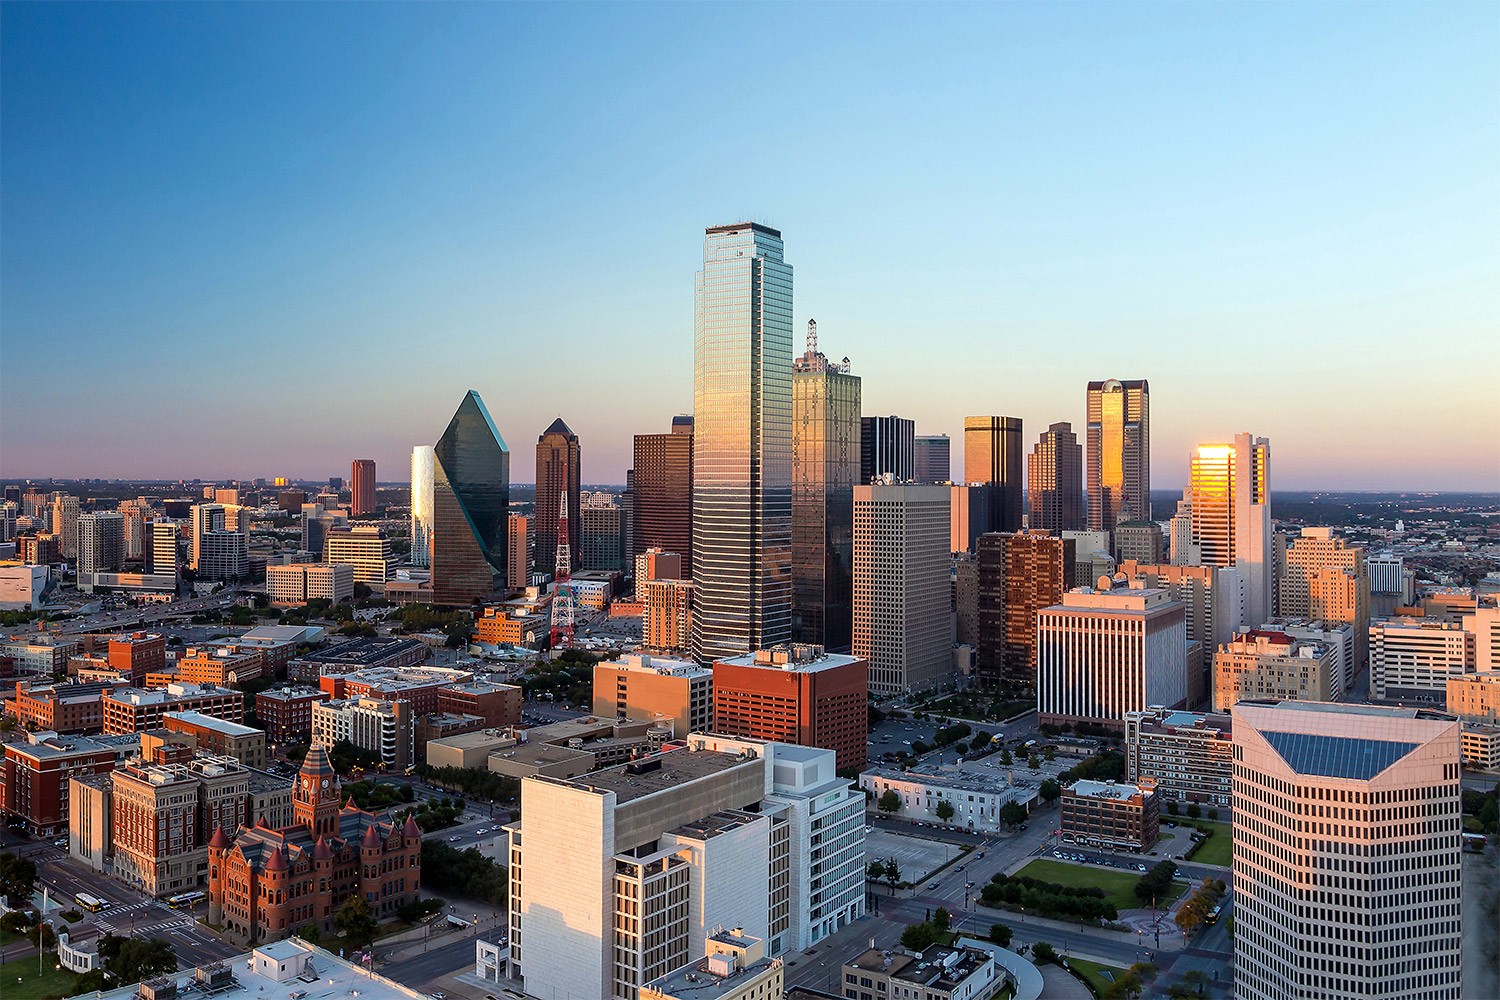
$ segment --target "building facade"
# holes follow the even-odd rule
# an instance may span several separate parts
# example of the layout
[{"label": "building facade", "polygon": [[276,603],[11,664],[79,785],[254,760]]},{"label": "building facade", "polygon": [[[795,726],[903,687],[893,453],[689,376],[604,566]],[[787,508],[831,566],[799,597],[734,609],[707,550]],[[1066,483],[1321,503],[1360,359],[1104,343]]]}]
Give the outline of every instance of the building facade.
[{"label": "building facade", "polygon": [[1396,618],[1373,622],[1369,627],[1370,695],[1372,699],[1428,699],[1441,704],[1446,699],[1449,680],[1473,673],[1475,636],[1460,624],[1425,618]]},{"label": "building facade", "polygon": [[1028,506],[1027,528],[1052,530],[1081,529],[1085,524],[1082,447],[1068,422],[1053,423],[1042,435],[1028,458],[1027,498]]},{"label": "building facade", "polygon": [[329,694],[316,687],[276,686],[256,694],[256,718],[272,742],[291,743],[309,742],[312,730],[312,704],[330,699]]},{"label": "building facade", "polygon": [[821,647],[793,644],[716,662],[712,671],[713,723],[716,733],[835,750],[838,769],[862,769],[867,759],[869,661],[858,655],[827,653]]},{"label": "building facade", "polygon": [[1088,523],[1089,529],[1111,531],[1119,522],[1151,518],[1149,385],[1146,380],[1109,380],[1088,383],[1086,413]]},{"label": "building facade", "polygon": [[376,510],[376,462],[372,459],[354,459],[351,466],[351,498],[350,509],[351,515],[356,517],[373,515]]},{"label": "building facade", "polygon": [[988,533],[975,542],[978,579],[978,645],[976,651],[976,667],[980,683],[991,689],[1004,685],[1022,689],[1035,688],[1037,673],[1037,612],[1061,602],[1074,583],[1076,542],[1038,531],[1012,534]]},{"label": "building facade", "polygon": [[103,732],[107,735],[139,733],[146,730],[163,728],[165,713],[191,711],[243,724],[245,694],[238,690],[210,685],[173,682],[161,688],[144,689],[132,688],[116,688],[106,693],[101,700],[104,716]]},{"label": "building facade", "polygon": [[1332,701],[1338,694],[1342,665],[1336,649],[1324,642],[1298,638],[1281,631],[1258,629],[1241,633],[1228,643],[1221,645],[1214,654],[1213,708],[1219,713],[1228,712],[1239,700],[1271,698],[1290,701]]},{"label": "building facade", "polygon": [[678,553],[683,559],[681,578],[692,578],[692,516],[694,425],[691,415],[673,418],[670,434],[635,435],[633,458],[632,555],[637,556],[654,547]]},{"label": "building facade", "polygon": [[1158,707],[1125,713],[1126,780],[1133,781],[1149,777],[1156,782],[1157,793],[1165,800],[1227,806],[1232,802],[1232,736],[1231,717],[1227,714],[1204,714],[1167,710]]},{"label": "building facade", "polygon": [[1237,435],[1232,444],[1199,445],[1191,461],[1190,486],[1191,547],[1199,565],[1235,566],[1245,578],[1247,622],[1254,628],[1273,615],[1274,572],[1269,487],[1270,441],[1246,433]]},{"label": "building facade", "polygon": [[1151,850],[1160,838],[1160,801],[1153,778],[1143,777],[1133,784],[1104,781],[1080,780],[1064,788],[1060,804],[1060,828],[1063,840],[1109,850],[1125,850],[1141,853]]},{"label": "building facade", "polygon": [[915,438],[914,421],[893,415],[882,417],[860,417],[860,423],[858,484],[865,485],[879,478],[888,477],[899,483],[915,482]]},{"label": "building facade", "polygon": [[410,534],[411,543],[410,558],[412,565],[422,567],[430,566],[432,536],[434,527],[434,488],[435,476],[433,447],[428,444],[413,447],[411,463]]},{"label": "building facade", "polygon": [[508,536],[509,452],[477,392],[469,390],[434,449],[434,525],[431,549],[432,601],[442,606],[468,606],[477,600],[483,602],[504,588],[508,567],[507,544]]},{"label": "building facade", "polygon": [[694,583],[690,580],[654,579],[644,583],[645,603],[644,641],[647,649],[665,652],[688,652],[691,647],[692,606]]},{"label": "building facade", "polygon": [[641,654],[626,654],[613,661],[596,663],[593,676],[593,713],[603,718],[650,720],[662,716],[673,720],[675,735],[680,738],[692,732],[718,731],[713,726],[713,671],[686,660]]},{"label": "building facade", "polygon": [[581,488],[581,456],[579,438],[559,416],[539,437],[536,452],[536,496],[534,520],[536,565],[548,572],[555,565],[559,525],[560,497],[567,496],[568,543],[575,559],[582,549]]},{"label": "building facade", "polygon": [[1020,418],[999,416],[966,416],[964,428],[965,482],[985,485],[988,520],[987,531],[1012,532],[1022,529],[1024,448],[1022,441],[1022,422]]},{"label": "building facade", "polygon": [[333,605],[352,599],[356,572],[351,565],[328,563],[296,563],[285,565],[267,565],[266,570],[266,592],[271,605],[279,607],[301,607],[311,600],[327,600]]}]

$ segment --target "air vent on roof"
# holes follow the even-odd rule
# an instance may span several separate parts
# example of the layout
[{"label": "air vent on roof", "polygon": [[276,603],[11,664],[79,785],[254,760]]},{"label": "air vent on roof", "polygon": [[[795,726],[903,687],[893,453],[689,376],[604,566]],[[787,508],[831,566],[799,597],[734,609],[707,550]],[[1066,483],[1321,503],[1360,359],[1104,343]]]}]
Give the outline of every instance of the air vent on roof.
[{"label": "air vent on roof", "polygon": [[658,770],[661,768],[661,759],[658,757],[654,757],[643,761],[632,761],[626,765],[626,773],[633,775],[639,775]]}]

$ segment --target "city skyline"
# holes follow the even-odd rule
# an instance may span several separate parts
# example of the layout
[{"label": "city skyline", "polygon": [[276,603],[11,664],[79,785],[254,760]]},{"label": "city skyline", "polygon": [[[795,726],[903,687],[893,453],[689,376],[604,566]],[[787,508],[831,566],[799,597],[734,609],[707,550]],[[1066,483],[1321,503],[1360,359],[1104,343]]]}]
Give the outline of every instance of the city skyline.
[{"label": "city skyline", "polygon": [[[1107,377],[1150,379],[1155,395],[1152,485],[1185,486],[1191,447],[1253,427],[1276,442],[1281,489],[1496,489],[1500,441],[1480,430],[1500,419],[1482,378],[1495,349],[1500,221],[1486,164],[1496,160],[1491,8],[1389,6],[1365,17],[1274,7],[1003,9],[865,12],[856,25],[832,11],[604,12],[580,20],[556,9],[344,9],[6,8],[4,262],[3,476],[205,478],[342,473],[356,455],[401,470],[455,395],[480,390],[509,439],[527,439],[565,409],[588,454],[585,481],[623,483],[633,437],[691,409],[691,273],[701,228],[751,217],[778,225],[802,269],[793,325],[815,316],[864,378],[866,410],[914,418],[918,434],[960,435],[964,415],[1004,412],[1037,429],[1063,420],[1083,428],[1085,383]],[[779,120],[770,139],[789,153],[764,172],[727,161],[734,140],[702,129],[707,107],[692,86],[726,32],[770,58],[778,98],[832,88],[828,109]],[[46,380],[27,377],[63,343],[81,384],[142,377],[159,356],[140,344],[179,350],[172,391],[115,407],[103,392],[49,407]],[[287,453],[296,407],[266,408],[259,394],[219,391],[229,377],[333,405],[325,432]],[[623,383],[649,381],[655,391],[577,407],[553,399],[554,379],[512,377],[563,362],[574,392],[597,401]],[[650,72],[600,59],[607,37],[635,38],[663,53]],[[856,63],[854,53],[940,37],[942,55]],[[593,112],[602,74],[620,82],[620,115]],[[1318,402],[1339,378],[1357,382],[1334,413]],[[336,44],[356,15],[368,43],[353,52]],[[1260,392],[1224,392],[1247,371],[1262,374]],[[530,49],[567,52],[553,67],[519,55]],[[878,239],[897,249],[872,259],[859,249]],[[839,165],[852,155],[870,168],[854,179]]]}]

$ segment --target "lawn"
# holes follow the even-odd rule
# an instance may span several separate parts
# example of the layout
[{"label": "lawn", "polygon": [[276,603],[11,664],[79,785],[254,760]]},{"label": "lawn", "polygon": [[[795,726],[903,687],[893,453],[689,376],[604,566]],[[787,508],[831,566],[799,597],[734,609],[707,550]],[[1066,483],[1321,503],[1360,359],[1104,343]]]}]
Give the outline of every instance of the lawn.
[{"label": "lawn", "polygon": [[42,1000],[47,997],[65,997],[73,995],[76,975],[69,971],[56,969],[57,960],[55,955],[49,955],[44,965],[44,970],[39,976],[37,957],[33,956],[0,965],[0,994],[7,1000]]},{"label": "lawn", "polygon": [[[1103,889],[1118,910],[1142,907],[1141,901],[1134,894],[1134,888],[1143,873],[1101,868],[1097,866],[1080,865],[1047,859],[1037,859],[1029,863],[1017,874],[1067,886],[1093,886]],[[1174,882],[1166,896],[1157,902],[1161,905],[1179,896],[1183,890],[1183,884]]]},{"label": "lawn", "polygon": [[1228,867],[1231,863],[1232,829],[1230,824],[1221,822],[1191,821],[1186,824],[1179,820],[1179,829],[1184,825],[1191,825],[1202,831],[1213,833],[1208,841],[1200,847],[1190,860],[1202,864]]},{"label": "lawn", "polygon": [[[1127,970],[1075,958],[1070,958],[1067,960],[1070,971],[1092,984],[1097,994],[1103,995],[1112,985],[1114,981],[1125,975]],[[1111,978],[1106,978],[1102,973],[1109,972]]]}]

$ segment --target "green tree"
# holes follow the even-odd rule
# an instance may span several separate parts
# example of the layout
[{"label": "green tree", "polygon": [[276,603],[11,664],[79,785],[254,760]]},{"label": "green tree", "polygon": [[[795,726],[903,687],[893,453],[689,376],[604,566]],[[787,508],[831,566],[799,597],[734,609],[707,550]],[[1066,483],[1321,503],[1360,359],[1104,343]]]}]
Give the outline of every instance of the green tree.
[{"label": "green tree", "polygon": [[1208,811],[1208,819],[1211,821],[1218,821],[1220,816],[1218,808],[1210,808]]},{"label": "green tree", "polygon": [[885,865],[878,859],[869,864],[867,868],[867,879],[875,881],[879,881],[885,875]]},{"label": "green tree", "polygon": [[988,939],[1004,948],[1008,948],[1013,935],[1012,929],[1006,925],[999,923],[993,923],[989,930]]},{"label": "green tree", "polygon": [[110,988],[107,973],[101,968],[96,968],[86,972],[76,975],[73,988],[75,996],[95,992],[101,992]]},{"label": "green tree", "polygon": [[360,948],[374,940],[378,925],[371,911],[368,901],[359,893],[351,896],[334,916],[334,926],[343,933],[349,946],[353,948]]},{"label": "green tree", "polygon": [[936,939],[936,931],[930,923],[925,922],[907,926],[901,936],[900,941],[903,946],[913,951],[923,951],[934,943]]},{"label": "green tree", "polygon": [[936,911],[933,918],[933,925],[939,932],[949,930],[951,925],[951,916],[948,910],[944,907],[940,906]]},{"label": "green tree", "polygon": [[941,800],[936,807],[936,814],[940,820],[947,821],[953,818],[955,812],[954,807],[947,800]]},{"label": "green tree", "polygon": [[880,797],[878,801],[878,808],[882,811],[888,813],[893,813],[901,808],[901,800],[899,794],[893,789],[887,789]]},{"label": "green tree", "polygon": [[1198,819],[1202,815],[1202,811],[1199,805],[1195,802],[1188,804],[1186,811],[1187,816],[1192,819]]},{"label": "green tree", "polygon": [[885,862],[885,878],[894,893],[900,881],[900,877],[901,873],[899,865],[894,857]]},{"label": "green tree", "polygon": [[1027,810],[1016,802],[1010,801],[1003,806],[1000,812],[1000,820],[1008,825],[1013,827],[1025,821],[1028,815]]},{"label": "green tree", "polygon": [[1002,749],[999,756],[1000,763],[1007,766],[1013,764],[1013,756],[1010,750],[1008,749]]},{"label": "green tree", "polygon": [[1058,959],[1055,949],[1049,942],[1041,941],[1032,945],[1031,951],[1034,962],[1039,963],[1056,963]]},{"label": "green tree", "polygon": [[1061,786],[1055,779],[1048,779],[1043,781],[1039,787],[1039,794],[1043,801],[1050,805],[1058,800],[1063,792]]},{"label": "green tree", "polygon": [[1478,814],[1478,818],[1483,826],[1486,833],[1494,834],[1500,821],[1500,808],[1494,795],[1487,796]]},{"label": "green tree", "polygon": [[0,855],[0,894],[7,897],[12,907],[21,907],[29,904],[32,896],[36,892],[37,870],[35,864],[29,859],[7,852]]},{"label": "green tree", "polygon": [[1027,763],[1029,768],[1034,771],[1039,769],[1040,763],[1039,759],[1035,753],[1031,753],[1028,757]]},{"label": "green tree", "polygon": [[1051,761],[1055,760],[1056,754],[1055,748],[1049,745],[1044,750],[1044,756],[1047,761]]},{"label": "green tree", "polygon": [[159,938],[119,937],[108,933],[98,941],[98,950],[108,972],[118,981],[124,983],[133,983],[177,969],[177,961],[174,950],[168,942]]}]

